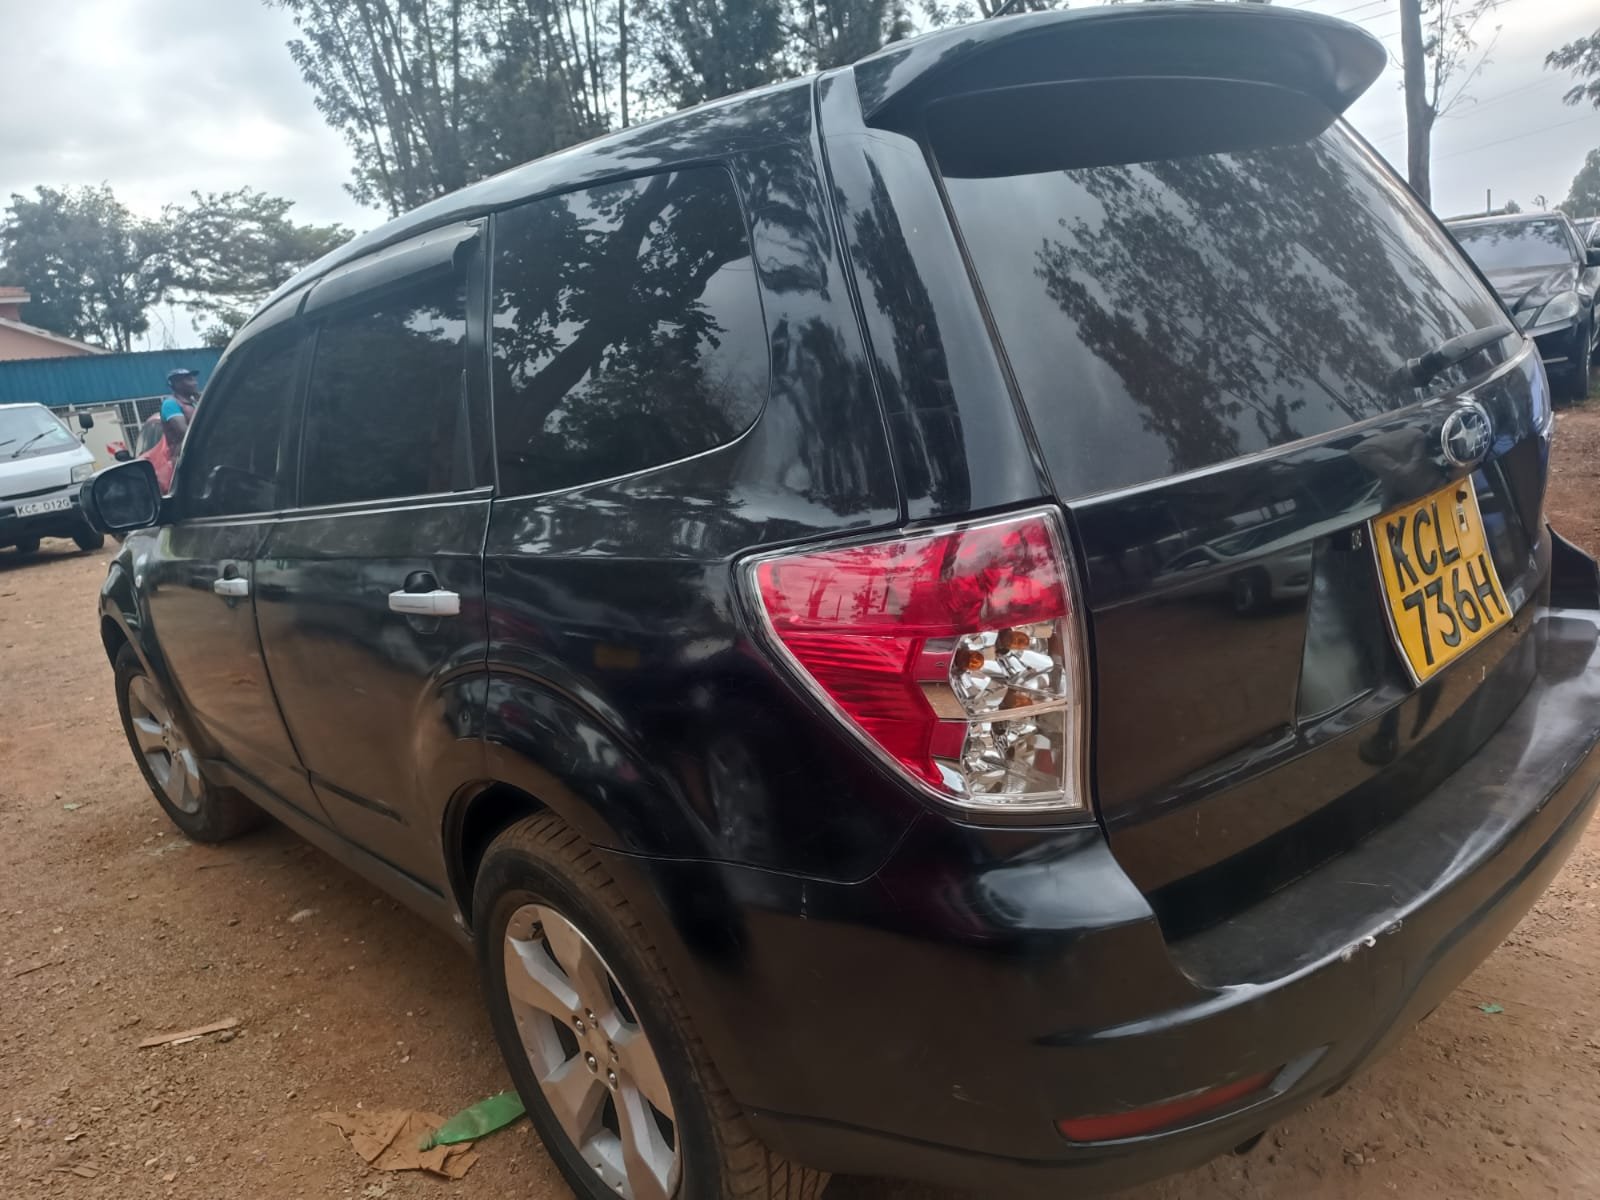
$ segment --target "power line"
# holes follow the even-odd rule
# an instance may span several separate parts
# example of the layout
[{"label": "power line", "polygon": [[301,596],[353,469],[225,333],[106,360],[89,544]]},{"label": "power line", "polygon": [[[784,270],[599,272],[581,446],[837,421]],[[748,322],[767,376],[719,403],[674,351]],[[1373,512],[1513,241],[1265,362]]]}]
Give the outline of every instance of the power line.
[{"label": "power line", "polygon": [[1530,137],[1593,119],[1598,114],[1587,114],[1582,116],[1532,130],[1525,130],[1516,134],[1471,146],[1454,150],[1447,154],[1435,156],[1434,161],[1440,161]]},{"label": "power line", "polygon": [[1565,89],[1569,86],[1568,81],[1557,77],[1548,77],[1480,99],[1463,98],[1472,101],[1471,105],[1460,112],[1442,115],[1441,119],[1456,119],[1482,108],[1500,101],[1538,88],[1554,86]]},{"label": "power line", "polygon": [[1388,7],[1391,0],[1367,0],[1367,2],[1354,5],[1354,6],[1323,14],[1330,17],[1343,17],[1347,14],[1378,7]]},{"label": "power line", "polygon": [[[1475,100],[1470,107],[1464,106],[1462,111],[1440,115],[1440,120],[1456,120],[1467,116],[1480,109],[1535,89],[1552,86],[1567,87],[1566,81],[1555,77],[1541,79],[1493,94],[1480,100]],[[1405,128],[1402,124],[1399,128],[1391,128],[1381,133],[1367,135],[1369,142],[1376,146],[1405,137]]]}]

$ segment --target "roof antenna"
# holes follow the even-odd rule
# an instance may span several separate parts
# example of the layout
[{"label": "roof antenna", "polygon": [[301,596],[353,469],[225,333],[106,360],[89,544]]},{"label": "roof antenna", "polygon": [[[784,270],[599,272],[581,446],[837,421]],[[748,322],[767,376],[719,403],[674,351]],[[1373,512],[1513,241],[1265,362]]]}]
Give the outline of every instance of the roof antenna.
[{"label": "roof antenna", "polygon": [[1000,7],[990,14],[988,19],[1004,16],[1011,12],[1013,8],[1019,4],[1022,0],[1006,0]]}]

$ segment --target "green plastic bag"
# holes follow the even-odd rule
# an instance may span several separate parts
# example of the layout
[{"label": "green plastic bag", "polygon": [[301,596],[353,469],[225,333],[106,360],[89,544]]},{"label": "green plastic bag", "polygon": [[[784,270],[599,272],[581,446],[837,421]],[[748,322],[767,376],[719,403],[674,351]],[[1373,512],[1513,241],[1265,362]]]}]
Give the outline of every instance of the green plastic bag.
[{"label": "green plastic bag", "polygon": [[478,1102],[464,1109],[446,1121],[419,1144],[419,1149],[425,1151],[437,1146],[472,1141],[505,1127],[524,1115],[525,1109],[520,1097],[515,1091],[506,1091]]}]

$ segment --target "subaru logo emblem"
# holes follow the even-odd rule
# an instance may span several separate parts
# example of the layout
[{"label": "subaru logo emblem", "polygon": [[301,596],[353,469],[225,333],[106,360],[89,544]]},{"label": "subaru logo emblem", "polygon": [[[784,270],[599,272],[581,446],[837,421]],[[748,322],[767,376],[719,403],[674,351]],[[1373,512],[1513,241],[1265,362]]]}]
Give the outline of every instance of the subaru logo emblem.
[{"label": "subaru logo emblem", "polygon": [[1463,467],[1474,467],[1486,456],[1493,442],[1494,431],[1491,417],[1479,403],[1470,400],[1462,403],[1447,416],[1441,428],[1441,446],[1444,457],[1453,465]]}]

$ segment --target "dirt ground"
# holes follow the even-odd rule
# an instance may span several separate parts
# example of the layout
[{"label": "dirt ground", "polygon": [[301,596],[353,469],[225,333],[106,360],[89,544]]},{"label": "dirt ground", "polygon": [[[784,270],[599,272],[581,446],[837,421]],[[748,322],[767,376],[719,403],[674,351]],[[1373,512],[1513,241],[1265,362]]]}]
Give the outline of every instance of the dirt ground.
[{"label": "dirt ground", "polygon": [[[95,632],[94,598],[109,552],[83,555],[56,541],[31,562],[0,551],[0,1197],[217,1198],[399,1197],[556,1199],[568,1195],[525,1122],[480,1144],[482,1159],[462,1182],[369,1173],[319,1111],[416,1106],[445,1114],[506,1086],[468,961],[451,943],[359,879],[277,827],[220,849],[187,844],[163,818],[134,768],[116,720],[110,674]],[[1399,1050],[1350,1087],[1277,1128],[1250,1157],[1230,1158],[1126,1196],[1125,1200],[1426,1198],[1596,1197],[1600,1183],[1600,825],[1521,927]],[[1600,550],[1600,402],[1559,415],[1550,511],[1557,526],[1592,551]],[[231,1016],[241,1021],[233,1037],[141,1051],[140,1038]],[[841,1179],[830,1200],[936,1200],[933,1189]]]}]

